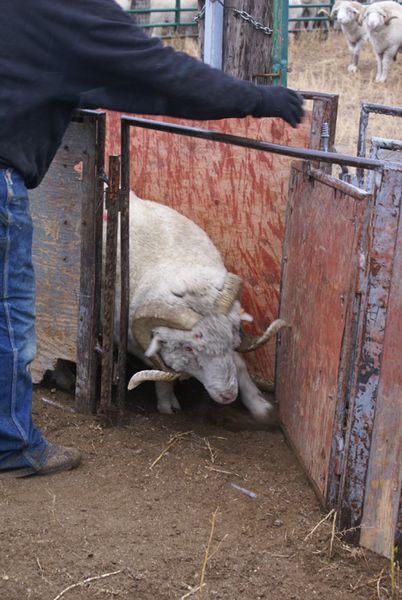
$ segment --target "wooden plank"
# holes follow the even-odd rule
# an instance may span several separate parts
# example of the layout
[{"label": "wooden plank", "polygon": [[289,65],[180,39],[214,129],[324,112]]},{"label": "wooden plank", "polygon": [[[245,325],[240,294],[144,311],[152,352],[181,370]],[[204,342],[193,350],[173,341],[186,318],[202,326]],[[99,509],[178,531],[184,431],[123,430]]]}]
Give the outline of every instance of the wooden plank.
[{"label": "wooden plank", "polygon": [[[243,148],[143,129],[135,129],[131,136],[131,186],[139,196],[167,204],[193,220],[204,229],[221,252],[228,268],[241,276],[244,282],[242,300],[245,309],[253,315],[255,321],[250,333],[260,332],[278,315],[282,246],[290,164],[290,159]],[[296,130],[275,119],[230,119],[219,121],[190,121],[191,125],[256,139],[304,147],[309,145],[311,117],[307,114],[304,124]],[[274,378],[275,346],[274,341],[267,346],[245,356],[252,374],[266,381]],[[108,113],[107,153],[119,153],[120,126],[118,113]],[[188,121],[157,117],[168,122],[189,124]]]},{"label": "wooden plank", "polygon": [[102,362],[101,383],[100,402],[98,413],[102,420],[109,424],[115,421],[117,409],[112,404],[112,391],[114,364],[113,348],[114,343],[115,306],[116,294],[116,270],[118,235],[120,184],[120,160],[118,156],[109,156],[109,175],[108,188],[106,194],[107,225],[104,263],[104,275],[102,288],[103,308],[102,351]]},{"label": "wooden plank", "polygon": [[[390,298],[390,291],[393,284],[393,266],[399,219],[399,209],[401,189],[400,173],[391,169],[384,169],[381,186],[376,195],[375,204],[372,210],[372,233],[369,243],[369,254],[365,259],[367,276],[361,287],[364,298],[361,307],[359,339],[353,369],[353,378],[349,401],[349,414],[345,446],[345,461],[342,477],[338,510],[341,528],[348,530],[348,539],[357,542],[361,532],[362,516],[365,499],[370,455],[381,448],[381,442],[372,450],[372,439],[374,423],[377,408],[379,408],[378,434],[381,438],[382,418],[389,419],[386,406],[391,392],[385,387],[385,400],[379,397],[380,386],[387,386],[387,382],[382,380],[382,369],[385,368],[391,384],[398,385],[392,358],[390,367],[385,366],[384,357],[384,348]],[[395,407],[395,423],[397,423],[399,407]],[[387,356],[392,357],[392,345],[390,345]],[[388,343],[392,344],[393,335],[386,333],[392,337]],[[384,418],[380,415],[384,410]]]},{"label": "wooden plank", "polygon": [[86,169],[88,180],[86,199],[82,202],[81,221],[81,264],[79,310],[77,333],[77,357],[75,406],[77,411],[89,414],[96,412],[96,407],[98,394],[97,381],[99,362],[99,355],[96,351],[98,336],[101,330],[100,309],[101,302],[100,298],[102,263],[103,200],[104,184],[100,176],[104,165],[105,137],[105,115],[98,113],[83,117],[93,129],[93,143],[88,156],[88,169]]},{"label": "wooden plank", "polygon": [[[380,554],[391,557],[397,526],[401,485],[402,485],[402,379],[401,356],[402,324],[402,219],[400,219],[393,263],[391,283],[389,293],[389,302],[385,325],[380,375],[371,443],[362,521],[360,544]],[[398,173],[395,177],[391,188],[384,183],[395,207],[399,207],[402,200],[402,174]]]},{"label": "wooden plank", "polygon": [[47,370],[53,369],[58,358],[75,361],[77,356],[76,349],[80,288],[81,242],[81,207],[93,187],[94,170],[93,165],[94,127],[84,123],[71,123],[64,137],[59,150],[42,184],[30,193],[34,225],[33,258],[36,273],[37,291],[37,324],[38,354],[31,368],[34,383],[40,381]]},{"label": "wooden plank", "polygon": [[243,11],[252,17],[257,22],[272,29],[273,25],[273,0],[232,0],[225,6],[224,17],[223,66],[224,71],[239,78],[261,84],[272,84],[272,75],[273,53],[273,36],[256,29],[251,22],[243,19],[234,10]]},{"label": "wooden plank", "polygon": [[353,196],[334,178],[327,175],[319,182],[312,172],[304,172],[299,164],[292,169],[284,246],[280,316],[291,326],[281,333],[277,359],[276,396],[279,403],[281,419],[286,433],[302,462],[323,504],[327,504],[331,476],[329,469],[331,463],[336,411],[339,403],[343,402],[344,384],[341,376],[342,362],[340,358],[349,352],[351,347],[351,331],[350,324],[358,271],[359,247],[367,199],[358,194]]}]

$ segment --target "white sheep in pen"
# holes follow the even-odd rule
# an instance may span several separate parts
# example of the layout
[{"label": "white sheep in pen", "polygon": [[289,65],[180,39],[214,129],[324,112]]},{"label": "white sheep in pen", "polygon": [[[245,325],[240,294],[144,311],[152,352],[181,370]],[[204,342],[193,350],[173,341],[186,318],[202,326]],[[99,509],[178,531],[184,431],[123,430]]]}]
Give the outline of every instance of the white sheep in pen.
[{"label": "white sheep in pen", "polygon": [[359,17],[364,7],[360,3],[349,0],[337,0],[335,3],[331,12],[331,17],[335,17],[340,25],[347,42],[351,55],[351,62],[348,67],[348,71],[354,73],[357,71],[358,60],[361,48],[368,39],[368,34],[365,26],[359,23]]},{"label": "white sheep in pen", "polygon": [[131,9],[132,0],[116,0],[116,2],[120,5],[123,10],[127,10]]},{"label": "white sheep in pen", "polygon": [[398,51],[402,46],[402,6],[395,2],[391,1],[383,1],[374,3],[364,8],[359,17],[359,22],[366,27],[373,48],[377,59],[377,70],[375,82],[385,82],[387,78],[390,65],[392,61],[396,59]]},{"label": "white sheep in pen", "polygon": [[[198,7],[197,0],[180,0],[180,9],[195,9],[192,11],[186,11],[178,13],[175,11],[176,5],[176,0],[150,0],[150,9],[155,10],[167,9],[171,8],[173,12],[150,12],[150,24],[164,23],[169,24],[174,23],[180,20],[180,22],[191,22],[198,13]],[[155,27],[151,29],[151,36],[162,36],[162,27]]]},{"label": "white sheep in pen", "polygon": [[289,8],[288,19],[295,19],[308,18],[308,21],[289,21],[288,28],[288,32],[297,33],[307,27],[307,31],[311,31],[315,28],[323,28],[326,33],[328,33],[328,21],[316,21],[310,20],[316,17],[329,16],[326,11],[310,5],[319,3],[315,0],[288,0],[289,4]]},{"label": "white sheep in pen", "polygon": [[[176,0],[150,0],[150,9],[155,10],[167,9],[171,8],[172,12],[155,12],[150,13],[150,23],[172,23],[178,21],[177,14],[174,9],[176,8]],[[196,16],[198,11],[197,6],[197,0],[180,0],[180,9],[194,9],[194,11],[186,11],[180,13],[180,21],[189,22]]]},{"label": "white sheep in pen", "polygon": [[170,413],[181,408],[174,393],[174,380],[191,376],[197,378],[204,386],[213,400],[221,404],[231,403],[238,395],[254,417],[269,423],[272,416],[272,405],[265,399],[252,380],[239,353],[256,349],[268,341],[286,323],[279,319],[273,322],[261,337],[250,337],[241,328],[241,320],[251,320],[241,309],[239,299],[241,281],[239,277],[228,272],[219,253],[205,232],[190,220],[167,206],[138,198],[131,192],[130,201],[130,268],[129,343],[129,351],[143,359],[153,370],[140,371],[130,379],[129,390],[147,380],[156,381],[157,409],[163,413]]},{"label": "white sheep in pen", "polygon": [[[289,19],[298,19],[303,17],[304,9],[303,5],[302,0],[289,0],[289,14],[288,12]],[[289,25],[288,28],[289,32],[293,32],[294,33],[300,30],[303,21],[289,21]]]}]

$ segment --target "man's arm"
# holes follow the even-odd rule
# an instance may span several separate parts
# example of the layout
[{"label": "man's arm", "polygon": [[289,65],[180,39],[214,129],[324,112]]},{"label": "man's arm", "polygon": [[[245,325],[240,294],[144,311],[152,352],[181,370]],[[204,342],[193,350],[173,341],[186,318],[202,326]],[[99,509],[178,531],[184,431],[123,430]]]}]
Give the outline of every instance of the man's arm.
[{"label": "man's arm", "polygon": [[[251,115],[258,117],[269,116],[281,117],[295,127],[300,121],[303,113],[301,98],[294,92],[285,88],[255,85],[228,75],[170,47],[164,47],[159,39],[148,37],[138,25],[112,0],[87,0],[83,2],[67,0],[58,1],[56,5],[66,10],[75,30],[75,40],[65,71],[66,93],[79,91],[81,102],[91,106],[101,106],[129,112],[143,112],[137,108],[145,97],[152,101],[144,112],[202,119],[246,116]],[[47,4],[55,0],[39,0]]]}]

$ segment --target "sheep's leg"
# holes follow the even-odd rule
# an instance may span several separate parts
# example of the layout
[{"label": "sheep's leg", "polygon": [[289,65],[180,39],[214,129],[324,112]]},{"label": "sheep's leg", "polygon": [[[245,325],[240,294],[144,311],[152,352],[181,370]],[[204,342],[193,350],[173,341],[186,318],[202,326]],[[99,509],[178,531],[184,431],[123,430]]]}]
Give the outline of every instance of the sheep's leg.
[{"label": "sheep's leg", "polygon": [[271,403],[265,399],[252,380],[249,374],[245,363],[242,357],[236,353],[235,356],[235,362],[237,370],[238,382],[240,392],[240,396],[243,403],[254,417],[260,420],[267,421],[271,420],[273,411],[273,407]]},{"label": "sheep's leg", "polygon": [[358,68],[358,63],[360,51],[362,46],[365,40],[361,40],[355,44],[350,44],[349,47],[351,54],[351,62],[348,67],[348,72],[355,73],[357,72]]},{"label": "sheep's leg", "polygon": [[375,79],[376,83],[377,82],[381,81],[383,65],[382,63],[383,55],[381,54],[377,54],[376,52],[377,67],[377,71]]},{"label": "sheep's leg", "polygon": [[[309,20],[307,22],[307,31],[311,32],[314,28],[315,21]],[[315,11],[312,9],[306,9],[306,16],[310,18],[313,18],[315,15]]]},{"label": "sheep's leg", "polygon": [[380,77],[376,80],[379,82],[385,82],[387,78],[389,68],[392,62],[398,51],[399,45],[395,45],[390,47],[383,53],[382,58],[382,71]]},{"label": "sheep's leg", "polygon": [[157,409],[159,413],[166,414],[171,414],[177,411],[182,410],[176,396],[174,393],[174,382],[159,381],[155,383],[155,387],[157,399]]}]

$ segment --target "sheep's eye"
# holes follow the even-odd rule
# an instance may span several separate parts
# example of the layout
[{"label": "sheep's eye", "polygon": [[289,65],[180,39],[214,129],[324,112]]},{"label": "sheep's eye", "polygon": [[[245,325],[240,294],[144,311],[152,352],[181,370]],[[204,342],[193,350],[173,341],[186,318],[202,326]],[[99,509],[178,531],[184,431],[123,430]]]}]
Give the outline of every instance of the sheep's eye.
[{"label": "sheep's eye", "polygon": [[189,352],[193,352],[193,348],[191,346],[187,345],[184,347],[185,351]]}]

